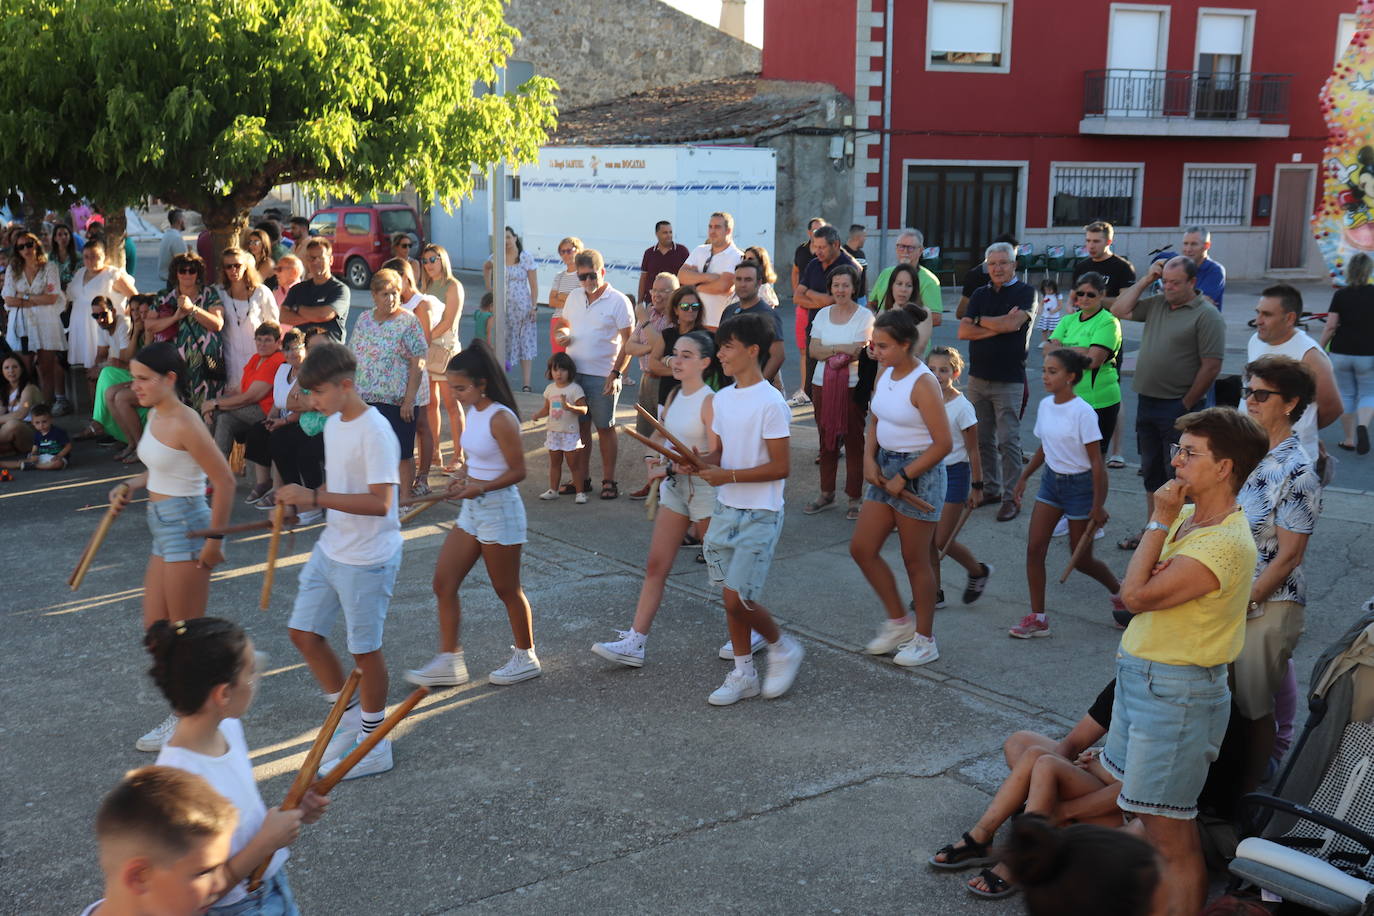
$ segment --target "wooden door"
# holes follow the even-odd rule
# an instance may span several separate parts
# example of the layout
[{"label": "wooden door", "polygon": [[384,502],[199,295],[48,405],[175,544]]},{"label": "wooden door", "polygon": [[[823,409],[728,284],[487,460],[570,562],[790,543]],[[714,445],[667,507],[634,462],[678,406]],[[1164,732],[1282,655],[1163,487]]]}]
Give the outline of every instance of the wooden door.
[{"label": "wooden door", "polygon": [[1280,167],[1277,172],[1271,226],[1270,269],[1296,269],[1303,268],[1310,230],[1309,225],[1313,207],[1313,170],[1309,167]]}]

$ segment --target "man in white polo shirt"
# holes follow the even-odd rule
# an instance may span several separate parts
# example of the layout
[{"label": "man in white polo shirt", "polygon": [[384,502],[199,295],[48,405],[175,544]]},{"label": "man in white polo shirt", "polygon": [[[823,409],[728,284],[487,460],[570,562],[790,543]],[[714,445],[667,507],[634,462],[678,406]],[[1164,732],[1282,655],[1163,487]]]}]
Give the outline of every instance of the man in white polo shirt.
[{"label": "man in white polo shirt", "polygon": [[614,425],[616,406],[621,387],[621,376],[631,358],[625,346],[634,322],[633,310],[627,297],[606,283],[603,257],[595,249],[584,249],[576,255],[574,263],[579,286],[567,295],[563,312],[570,336],[566,351],[577,366],[576,380],[585,393],[589,409],[580,422],[583,446],[578,453],[578,465],[572,474],[578,502],[585,502],[590,488],[590,449],[592,428],[596,429],[603,466],[603,476],[600,499],[615,499],[619,495],[618,484],[614,478],[618,451]]},{"label": "man in white polo shirt", "polygon": [[1303,363],[1312,372],[1316,382],[1316,399],[1294,425],[1294,431],[1307,458],[1318,470],[1319,477],[1326,483],[1325,464],[1320,453],[1318,431],[1336,421],[1343,409],[1330,361],[1318,342],[1296,326],[1304,305],[1300,292],[1289,284],[1278,284],[1264,289],[1255,308],[1257,330],[1247,343],[1247,364],[1265,355],[1283,355]]},{"label": "man in white polo shirt", "polygon": [[711,214],[708,224],[708,239],[706,243],[695,248],[678,273],[678,280],[685,285],[693,285],[702,301],[704,311],[703,323],[713,334],[720,322],[723,311],[734,296],[734,268],[743,257],[743,252],[734,244],[732,239],[734,224],[732,215],[726,211]]}]

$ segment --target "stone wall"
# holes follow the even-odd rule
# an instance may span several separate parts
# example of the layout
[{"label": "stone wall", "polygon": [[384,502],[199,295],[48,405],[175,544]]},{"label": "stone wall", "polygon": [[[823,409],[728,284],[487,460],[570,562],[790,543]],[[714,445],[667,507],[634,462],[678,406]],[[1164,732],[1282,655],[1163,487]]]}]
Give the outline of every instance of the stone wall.
[{"label": "stone wall", "polygon": [[746,72],[757,72],[761,66],[761,50],[657,0],[510,0],[506,18],[523,36],[516,46],[515,58],[532,62],[537,74],[553,78],[561,87],[559,107],[571,107],[611,99],[657,86],[706,80]]}]

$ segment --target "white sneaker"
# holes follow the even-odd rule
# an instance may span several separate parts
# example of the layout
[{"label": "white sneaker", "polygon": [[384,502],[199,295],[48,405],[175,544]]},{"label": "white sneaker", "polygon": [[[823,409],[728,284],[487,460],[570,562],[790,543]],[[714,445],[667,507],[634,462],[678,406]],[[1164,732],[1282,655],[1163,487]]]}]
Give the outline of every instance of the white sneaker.
[{"label": "white sneaker", "polygon": [[[750,655],[754,655],[767,646],[766,639],[756,632],[751,631]],[[719,648],[718,657],[723,660],[733,661],[734,657],[734,650],[732,641],[728,640]]]},{"label": "white sneaker", "polygon": [[408,670],[403,673],[404,680],[416,685],[434,687],[450,687],[462,685],[469,681],[469,675],[466,667],[464,653],[460,651],[455,653],[440,652],[431,661],[421,668]]},{"label": "white sneaker", "polygon": [[548,489],[539,495],[538,499],[547,501],[551,500],[555,500],[559,498],[559,493],[554,489]]},{"label": "white sneaker", "polygon": [[512,647],[513,654],[511,658],[505,665],[490,673],[489,678],[490,683],[497,685],[509,685],[540,676],[542,670],[534,649],[524,650]]},{"label": "white sneaker", "polygon": [[810,405],[811,401],[802,389],[798,389],[787,401],[788,405],[792,407],[798,407]]},{"label": "white sneaker", "polygon": [[320,509],[312,509],[298,513],[298,526],[315,524],[324,519],[324,510]]},{"label": "white sneaker", "polygon": [[361,728],[361,708],[359,703],[355,703],[352,707],[345,711],[333,736],[326,746],[325,752],[322,757],[322,761],[331,761],[340,757],[357,742]]},{"label": "white sneaker", "polygon": [[768,652],[768,666],[762,693],[765,698],[777,698],[786,693],[795,679],[804,654],[804,649],[795,639],[788,635],[783,635],[777,646],[770,646]]},{"label": "white sneaker", "polygon": [[574,497],[575,504],[586,504],[589,500],[588,494],[580,490]]},{"label": "white sneaker", "polygon": [[736,669],[732,669],[726,677],[722,685],[708,696],[708,703],[717,706],[724,706],[731,705],[742,699],[758,696],[760,692],[760,680],[757,675],[751,676],[743,675]]},{"label": "white sneaker", "polygon": [[170,738],[174,731],[178,722],[178,716],[170,713],[161,723],[139,738],[135,744],[136,750],[146,752],[159,752]]},{"label": "white sneaker", "polygon": [[1052,536],[1056,538],[1066,536],[1069,530],[1068,520],[1066,516],[1061,516],[1053,531]]},{"label": "white sneaker", "polygon": [[[384,738],[370,751],[343,777],[345,781],[388,771],[394,767],[391,739]],[[353,749],[359,745],[365,736],[359,732],[353,741],[337,757],[322,765],[319,770],[319,777],[327,776]]]},{"label": "white sneaker", "polygon": [[904,645],[899,648],[893,660],[896,664],[907,667],[921,666],[939,659],[939,651],[934,639],[917,633]]},{"label": "white sneaker", "polygon": [[893,651],[910,641],[916,633],[916,622],[908,617],[903,620],[895,620],[888,618],[884,622],[877,636],[866,645],[864,652],[871,655],[885,655]]},{"label": "white sneaker", "polygon": [[630,631],[618,631],[620,639],[612,642],[602,642],[594,644],[591,651],[601,658],[630,667],[642,667],[644,663],[646,638]]}]

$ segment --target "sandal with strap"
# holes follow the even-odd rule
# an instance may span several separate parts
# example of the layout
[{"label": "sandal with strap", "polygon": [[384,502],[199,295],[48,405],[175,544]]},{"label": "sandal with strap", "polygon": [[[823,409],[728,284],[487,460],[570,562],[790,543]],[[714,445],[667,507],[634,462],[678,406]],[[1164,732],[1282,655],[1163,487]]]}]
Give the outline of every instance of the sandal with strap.
[{"label": "sandal with strap", "polygon": [[618,483],[613,480],[603,479],[599,498],[603,500],[612,500],[619,497],[619,492]]},{"label": "sandal with strap", "polygon": [[[966,831],[961,837],[962,845],[947,844],[928,859],[928,864],[935,868],[945,870],[961,870],[966,868],[991,865],[997,862],[997,857],[990,855],[988,843],[978,843]],[[942,861],[937,856],[945,856]]]},{"label": "sandal with strap", "polygon": [[834,495],[832,494],[828,497],[823,495],[814,500],[803,508],[803,513],[807,515],[813,515],[834,507],[836,503]]},{"label": "sandal with strap", "polygon": [[970,894],[986,899],[1003,899],[1014,895],[1019,892],[1019,887],[998,876],[991,868],[984,868],[977,877],[982,879],[988,890],[983,890],[973,887],[971,883],[965,885]]}]

